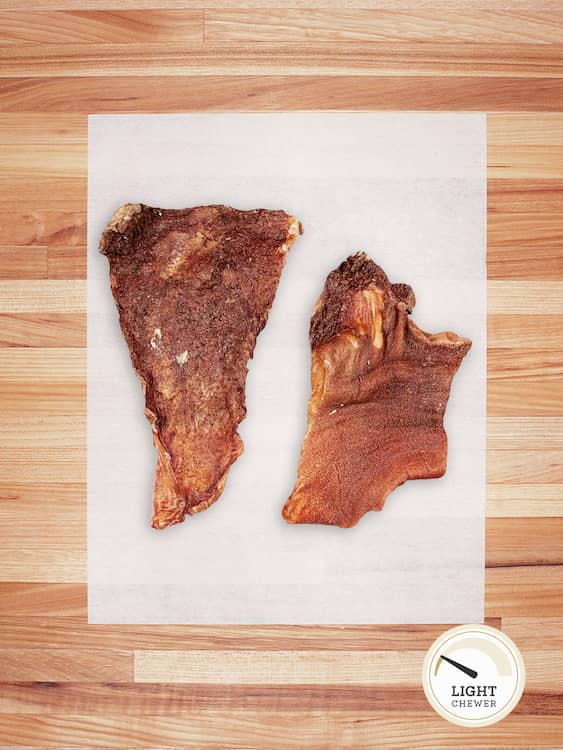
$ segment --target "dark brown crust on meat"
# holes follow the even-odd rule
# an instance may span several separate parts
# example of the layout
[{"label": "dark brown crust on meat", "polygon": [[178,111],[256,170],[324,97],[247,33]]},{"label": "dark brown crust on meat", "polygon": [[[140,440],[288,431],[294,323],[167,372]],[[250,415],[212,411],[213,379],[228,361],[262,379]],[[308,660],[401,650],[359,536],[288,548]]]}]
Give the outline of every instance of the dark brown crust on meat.
[{"label": "dark brown crust on meat", "polygon": [[299,222],[281,211],[256,210],[243,212],[227,206],[208,206],[178,210],[157,209],[140,204],[128,204],[117,210],[101,238],[100,249],[109,259],[112,289],[133,363],[145,390],[147,419],[151,422],[158,458],[154,491],[153,527],[161,529],[209,506],[222,492],[229,468],[243,450],[236,428],[245,415],[245,384],[248,360],[252,355],[257,335],[265,325],[289,248],[300,230]]},{"label": "dark brown crust on meat", "polygon": [[355,525],[367,511],[381,509],[389,492],[408,479],[439,477],[445,472],[447,447],[443,418],[453,376],[471,345],[470,341],[452,333],[428,334],[419,329],[408,317],[415,304],[414,292],[408,284],[391,284],[383,270],[364,254],[360,253],[350,257],[329,275],[311,320],[310,337],[312,352],[312,393],[309,405],[308,429],[303,444],[296,486],[283,511],[284,518],[290,523],[322,523],[347,527]]}]

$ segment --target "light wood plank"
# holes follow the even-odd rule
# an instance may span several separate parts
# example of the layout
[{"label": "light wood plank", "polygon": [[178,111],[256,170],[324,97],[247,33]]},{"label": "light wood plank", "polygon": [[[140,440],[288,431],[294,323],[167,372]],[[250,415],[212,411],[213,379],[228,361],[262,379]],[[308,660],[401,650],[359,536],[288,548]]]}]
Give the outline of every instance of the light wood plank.
[{"label": "light wood plank", "polygon": [[[563,210],[563,180],[547,179],[516,179],[503,176],[499,178],[488,178],[488,218],[497,213],[503,213],[507,214],[516,213],[522,214],[529,213],[533,214],[556,213]],[[535,276],[514,276],[507,272],[507,278],[535,278]],[[529,266],[533,271],[534,265],[534,258],[530,258]],[[488,257],[489,264],[491,259],[490,251]],[[544,278],[551,278],[550,273]],[[488,121],[493,117],[488,116]],[[508,261],[511,256],[507,255]]]},{"label": "light wood plank", "polygon": [[[3,581],[84,581],[86,577],[86,496],[84,471],[80,471],[83,481],[72,484],[63,484],[66,465],[56,474],[50,475],[45,470],[44,449],[40,449],[36,462],[31,462],[31,474],[48,474],[47,483],[29,480],[27,484],[16,482],[16,475],[30,473],[16,467],[14,475],[10,474],[10,484],[0,485],[0,534],[4,542],[0,547],[0,565]],[[69,452],[72,456],[76,449],[72,446],[60,449],[60,463]],[[13,610],[7,608],[0,608],[4,614]],[[2,476],[9,476],[4,470]]]},{"label": "light wood plank", "polygon": [[86,311],[86,287],[83,281],[40,280],[42,281],[0,281],[0,313],[80,313]]},{"label": "light wood plank", "polygon": [[80,246],[52,246],[47,248],[47,275],[49,279],[86,279],[87,273],[87,258],[86,247]]},{"label": "light wood plank", "polygon": [[[130,650],[135,649],[162,650],[195,650],[292,651],[395,651],[400,650],[425,651],[444,629],[442,625],[396,625],[299,626],[253,625],[249,626],[193,625],[104,625],[88,624],[83,617],[54,617],[48,618],[13,616],[1,616],[0,621],[0,635],[3,648],[74,648]],[[500,627],[500,620],[489,622]]]},{"label": "light wood plank", "polygon": [[508,450],[552,450],[563,449],[563,417],[488,417],[487,422],[487,449]]},{"label": "light wood plank", "polygon": [[34,349],[0,349],[0,383],[9,382],[23,384],[53,384],[62,382],[69,385],[73,383],[84,384],[86,377],[86,350],[82,348],[72,348],[58,349],[54,348],[42,349],[38,347]]},{"label": "light wood plank", "polygon": [[486,589],[485,604],[485,612],[488,617],[520,617],[563,616],[563,565],[533,566],[515,565],[507,567],[490,567],[486,570],[485,585]]},{"label": "light wood plank", "polygon": [[[428,713],[428,704],[420,687],[338,685],[334,686],[302,685],[262,685],[258,686],[234,685],[196,685],[152,683],[118,684],[21,682],[16,684],[0,683],[0,712],[19,714],[43,714],[60,711],[71,714],[107,714],[109,705],[113,715],[168,715],[177,716],[194,709],[237,709],[293,711],[334,709],[352,711],[356,713],[368,711],[414,711]],[[560,715],[563,699],[561,695],[528,689],[514,711],[519,715],[539,714],[544,715]]]},{"label": "light wood plank", "polygon": [[32,210],[26,211],[20,208],[13,211],[0,210],[0,245],[16,246],[20,245],[67,246],[86,245],[86,215],[85,211],[51,210],[38,209],[36,205]]},{"label": "light wood plank", "polygon": [[58,246],[46,247],[30,246],[4,247],[0,246],[0,280],[52,279],[57,280],[86,279],[86,248],[81,246]]},{"label": "light wood plank", "polygon": [[3,381],[2,386],[2,410],[4,414],[27,414],[52,416],[61,415],[81,415],[86,413],[86,382],[67,382],[55,381],[51,383],[42,382],[23,382]]},{"label": "light wood plank", "polygon": [[[563,314],[563,282],[555,281],[487,281],[487,302],[489,315],[500,314],[504,315],[513,314],[525,314],[529,315],[546,314]],[[562,236],[561,268],[563,273],[563,234]]]},{"label": "light wood plank", "polygon": [[374,42],[356,41],[352,45],[347,41],[324,43],[312,40],[308,42],[258,42],[207,44],[192,43],[187,54],[184,42],[118,43],[87,43],[7,45],[0,46],[0,65],[3,75],[8,78],[55,76],[191,76],[281,75],[288,76],[318,75],[328,76],[350,75],[361,76],[386,75],[445,77],[471,77],[477,80],[497,77],[534,79],[563,77],[562,44],[510,44],[494,45],[478,43],[434,42]]},{"label": "light wood plank", "polygon": [[555,417],[563,415],[563,382],[552,380],[550,374],[543,378],[520,378],[502,379],[489,381],[487,388],[487,411],[489,416],[524,417],[533,417],[537,416],[550,417]]},{"label": "light wood plank", "polygon": [[[77,549],[69,544],[57,545],[53,544],[37,545],[32,534],[25,538],[17,536],[13,542],[0,552],[0,563],[3,567],[3,578],[5,583],[36,583],[65,584],[71,582],[83,583],[87,577],[86,560],[82,549]],[[77,539],[77,543],[83,548],[86,543],[85,534]],[[27,549],[22,551],[20,544],[28,544]],[[51,533],[56,534],[57,530],[53,529]]]},{"label": "light wood plank", "polygon": [[31,515],[32,506],[36,505],[34,512],[39,514],[38,519],[48,518],[50,512],[56,513],[59,508],[68,513],[76,512],[76,518],[85,519],[86,511],[85,499],[86,495],[86,485],[82,483],[71,484],[67,483],[50,483],[44,484],[36,483],[20,484],[13,482],[8,483],[0,483],[0,496],[4,509],[12,502],[15,507],[18,503],[22,508],[21,514],[27,513]]},{"label": "light wood plank", "polygon": [[[107,715],[109,705],[113,715],[145,715],[178,716],[187,711],[198,709],[293,710],[293,711],[338,709],[358,712],[369,711],[396,710],[398,702],[403,710],[428,712],[428,704],[421,689],[405,686],[340,685],[336,686],[318,685],[210,685],[146,683],[124,684],[104,684],[63,682],[56,684],[20,682],[16,684],[0,683],[0,713],[20,714],[20,720],[26,720],[22,714],[45,714],[62,711],[73,714]],[[543,695],[543,706],[548,705],[547,696]]]},{"label": "light wood plank", "polygon": [[21,519],[22,513],[13,513],[10,517],[10,503],[7,509],[0,514],[0,528],[6,540],[0,549],[0,564],[2,568],[3,583],[12,582],[16,584],[24,582],[53,583],[82,583],[86,580],[87,574],[85,549],[86,545],[86,536],[85,513],[81,512],[81,518],[77,521],[73,512],[55,515],[58,519],[63,515],[66,530],[64,536],[61,535],[61,527],[52,522],[44,524],[41,537],[37,538],[37,525],[34,530],[31,523],[16,529],[10,526],[13,521]]},{"label": "light wood plank", "polygon": [[36,177],[44,175],[51,177],[55,175],[59,178],[75,174],[84,174],[87,168],[87,152],[83,143],[56,143],[28,144],[0,151],[0,165],[6,179],[12,174],[21,179],[32,175]]},{"label": "light wood plank", "polygon": [[563,349],[563,315],[548,315],[540,314],[532,316],[528,315],[514,314],[516,315],[488,315],[488,347],[493,348],[514,348],[519,347],[546,348]]},{"label": "light wood plank", "polygon": [[537,649],[540,642],[543,649],[547,652],[553,649],[557,652],[563,649],[563,617],[533,617],[507,617],[503,619],[502,630],[517,643],[520,648],[530,650]]},{"label": "light wood plank", "polygon": [[369,651],[357,652],[312,652],[278,651],[260,652],[239,650],[189,651],[134,651],[134,682],[160,682],[214,684],[403,684],[413,685],[419,684],[424,654],[414,651],[388,652]]},{"label": "light wood plank", "polygon": [[518,381],[529,380],[533,383],[545,385],[549,382],[559,383],[563,375],[563,364],[559,351],[551,349],[531,348],[496,349],[489,345],[487,357],[488,383],[505,380],[514,380]]},{"label": "light wood plank", "polygon": [[25,10],[0,12],[0,44],[9,45],[33,43],[37,44],[100,43],[124,42],[133,43],[171,42],[179,41],[185,44],[191,44],[203,41],[203,11],[199,9],[184,9],[171,10],[154,10],[149,15],[141,10],[87,11],[41,11],[30,12]]},{"label": "light wood plank", "polygon": [[62,449],[58,447],[3,447],[0,456],[0,476],[9,476],[14,483],[41,482],[61,482],[79,483],[85,481],[86,469],[86,452],[84,447],[73,445]]},{"label": "light wood plank", "polygon": [[[147,10],[162,9],[162,7],[184,9],[188,0],[26,0],[26,10],[97,10],[142,9]],[[447,0],[448,9],[465,10],[469,8],[482,9],[485,3],[487,8],[503,10],[530,10],[530,0],[511,0],[509,6],[506,0]],[[276,0],[190,0],[189,6],[196,8],[277,8]],[[343,6],[353,8],[364,8],[367,4],[361,0],[322,0],[287,0],[283,6],[289,9],[318,8],[340,10]],[[369,8],[414,10],[425,8],[436,8],[436,0],[371,0]],[[534,8],[539,11],[560,10],[559,0],[534,0]],[[0,10],[22,10],[18,0],[0,0]]]},{"label": "light wood plank", "polygon": [[559,484],[543,485],[536,484],[526,485],[514,485],[488,484],[487,489],[487,517],[529,517],[533,518],[542,517],[563,517],[563,485]]},{"label": "light wood plank", "polygon": [[85,193],[84,189],[87,166],[87,150],[82,144],[55,143],[48,145],[42,144],[0,149],[0,167],[4,178],[0,186],[0,197],[4,210],[12,208],[20,210],[24,207],[60,206],[67,209],[82,208],[85,202]]},{"label": "light wood plank", "polygon": [[[563,564],[563,518],[491,518],[487,520],[486,541],[486,564],[490,567],[497,567],[531,565],[551,566]],[[495,616],[503,616],[496,612]]]},{"label": "light wood plank", "polygon": [[6,173],[7,179],[0,184],[0,199],[2,203],[2,208],[11,213],[22,211],[30,212],[39,207],[43,207],[53,210],[67,210],[79,212],[86,210],[86,173],[73,175],[59,176],[53,173],[38,174],[32,165],[25,175],[17,170]]},{"label": "light wood plank", "polygon": [[487,481],[493,483],[517,484],[544,483],[563,483],[563,466],[561,450],[544,449],[546,450],[487,450]]},{"label": "light wood plank", "polygon": [[41,416],[25,414],[5,416],[0,412],[0,448],[43,449],[52,448],[57,450],[79,448],[86,448],[86,418],[81,415],[63,415]]},{"label": "light wood plank", "polygon": [[[357,651],[342,652],[248,651],[197,651],[160,650],[156,651],[134,651],[134,682],[162,682],[198,684],[239,684],[260,685],[264,684],[383,685],[402,685],[419,686],[424,653],[403,650],[399,652]],[[551,650],[547,652],[533,650],[525,652],[527,686],[554,690],[559,686],[563,659],[563,650]]]},{"label": "light wood plank", "polygon": [[492,178],[541,179],[561,179],[563,172],[562,160],[563,156],[563,146],[560,142],[556,145],[547,146],[541,145],[493,145],[488,148],[488,175]]},{"label": "light wood plank", "polygon": [[[510,253],[515,248],[524,248],[532,255],[536,247],[540,251],[543,247],[559,249],[560,273],[563,266],[563,252],[562,248],[563,236],[561,225],[560,215],[543,213],[538,215],[527,213],[520,214],[511,213],[509,214],[493,214],[488,217],[488,245],[497,248],[508,248]],[[557,153],[547,157],[551,159],[551,168],[557,164],[563,173],[563,148],[561,148],[561,162],[559,162]]]},{"label": "light wood plank", "polygon": [[2,666],[2,678],[6,681],[16,680],[62,681],[101,681],[124,682],[131,681],[133,674],[133,654],[127,651],[107,650],[98,650],[94,653],[83,649],[6,649],[0,649],[0,658]]},{"label": "light wood plank", "polygon": [[35,279],[46,279],[48,275],[47,254],[47,248],[43,247],[0,247],[0,280]]},{"label": "light wood plank", "polygon": [[33,583],[11,582],[0,581],[0,611],[5,614],[29,617],[68,617],[87,616],[87,589],[85,583],[61,583],[55,584],[44,581]]},{"label": "light wood plank", "polygon": [[532,238],[528,244],[522,244],[510,247],[504,245],[489,247],[487,255],[487,271],[489,279],[516,280],[520,279],[527,280],[563,280],[562,246],[556,244],[550,245],[543,245],[537,249],[532,251],[529,246],[533,244]]},{"label": "light wood plank", "polygon": [[[324,76],[233,76],[118,76],[10,78],[0,79],[0,106],[4,112],[31,112],[35,111],[73,113],[223,111],[266,111],[311,109],[428,110],[448,111],[455,110],[480,111],[556,112],[563,110],[563,80],[547,77],[530,79],[503,77],[477,79],[469,77]],[[75,181],[65,192],[65,199],[70,200],[69,191],[80,189]],[[46,194],[38,192],[36,198],[46,199]],[[23,175],[21,189],[25,189]]]},{"label": "light wood plank", "polygon": [[85,715],[58,713],[41,716],[27,716],[25,722],[18,721],[22,715],[5,713],[0,715],[0,731],[6,742],[37,745],[62,744],[122,747],[149,747],[154,748],[175,746],[200,750],[244,749],[267,746],[278,750],[310,748],[321,750],[342,746],[355,750],[388,749],[411,749],[417,745],[435,748],[474,747],[483,750],[498,750],[502,743],[511,748],[550,747],[563,735],[563,716],[513,716],[494,726],[480,729],[472,738],[464,728],[447,723],[429,708],[423,713],[404,711],[399,715],[373,711],[363,714],[336,710],[315,712],[299,711],[214,710],[186,712],[177,717],[155,716],[148,713],[141,717]]},{"label": "light wood plank", "polygon": [[63,313],[18,313],[16,314],[0,314],[0,347],[53,347],[57,348],[66,347],[82,347],[86,345],[86,318],[85,314]]},{"label": "light wood plank", "polygon": [[516,114],[512,113],[494,114],[489,115],[487,119],[487,137],[489,149],[493,146],[517,146],[526,145],[549,146],[561,146],[563,142],[563,112],[545,114]]},{"label": "light wood plank", "polygon": [[15,147],[20,150],[21,146],[34,145],[49,145],[53,143],[83,144],[87,146],[87,117],[83,115],[65,114],[67,115],[39,113],[14,114],[0,112],[0,144],[11,147]]},{"label": "light wood plank", "polygon": [[296,43],[313,40],[328,43],[345,40],[349,43],[366,39],[384,41],[427,41],[484,42],[492,44],[547,42],[554,43],[560,42],[563,36],[563,13],[554,11],[548,13],[534,12],[508,14],[484,9],[450,11],[445,7],[434,9],[423,9],[407,13],[377,9],[344,9],[338,10],[298,9],[289,14],[283,9],[208,9],[205,16],[205,40],[210,43],[233,42],[244,44],[255,41],[282,41]]},{"label": "light wood plank", "polygon": [[561,673],[563,669],[563,649],[549,648],[545,648],[539,632],[538,639],[535,646],[531,649],[519,643],[526,669],[526,685],[528,689],[536,690],[541,689],[545,691],[560,692],[561,684]]},{"label": "light wood plank", "polygon": [[[343,685],[347,684],[370,685],[404,685],[419,686],[424,653],[403,650],[399,652],[357,651],[344,652],[246,651],[196,651],[134,651],[134,682],[161,682],[207,684],[302,684]],[[563,649],[546,652],[539,650],[524,651],[527,685],[533,688],[558,689],[563,663]]]}]

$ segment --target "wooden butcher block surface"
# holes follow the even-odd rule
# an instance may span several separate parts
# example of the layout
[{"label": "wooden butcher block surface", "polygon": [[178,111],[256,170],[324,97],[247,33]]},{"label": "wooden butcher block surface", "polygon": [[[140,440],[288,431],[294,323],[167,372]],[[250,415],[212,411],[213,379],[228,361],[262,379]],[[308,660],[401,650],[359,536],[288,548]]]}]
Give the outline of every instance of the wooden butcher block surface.
[{"label": "wooden butcher block surface", "polygon": [[[563,747],[563,72],[563,10],[556,0],[452,0],[440,3],[407,0],[364,3],[293,0],[282,10],[271,0],[162,0],[0,0],[0,747],[213,748],[559,748]],[[478,111],[488,112],[488,404],[486,621],[510,634],[522,651],[527,671],[527,688],[515,712],[497,725],[473,731],[448,724],[428,706],[419,681],[424,652],[445,626],[108,626],[87,624],[86,555],[86,283],[87,113],[297,110],[302,109]]]}]

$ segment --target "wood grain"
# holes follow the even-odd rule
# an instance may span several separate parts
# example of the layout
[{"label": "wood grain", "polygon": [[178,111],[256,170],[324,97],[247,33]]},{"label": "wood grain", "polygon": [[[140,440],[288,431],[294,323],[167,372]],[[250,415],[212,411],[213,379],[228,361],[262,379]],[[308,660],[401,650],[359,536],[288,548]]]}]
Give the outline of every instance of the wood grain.
[{"label": "wood grain", "polygon": [[563,417],[525,417],[521,418],[511,417],[489,417],[487,421],[487,445],[489,449],[506,450],[545,450],[548,446],[550,450],[563,449]]},{"label": "wood grain", "polygon": [[[557,416],[562,414],[563,385],[560,381],[552,380],[548,374],[546,378],[519,378],[492,380],[489,385],[487,395],[488,413],[495,416]],[[547,354],[545,360],[550,360]]]},{"label": "wood grain", "polygon": [[[235,651],[187,651],[160,650],[156,651],[135,651],[134,656],[134,677],[136,682],[159,683],[166,682],[177,683],[251,685],[271,684],[374,685],[392,685],[419,686],[424,653],[411,651],[320,652],[268,651],[255,652]],[[539,684],[545,690],[557,690],[563,665],[563,651],[552,648],[548,652],[522,648],[526,666],[526,679],[528,687],[537,688]]]},{"label": "wood grain", "polygon": [[[559,112],[563,110],[563,80],[556,78],[483,77],[354,75],[318,76],[304,74],[299,76],[214,75],[154,76],[76,76],[8,77],[0,78],[0,109],[8,113],[38,112],[83,113],[217,111],[271,111],[320,109],[397,110],[401,111],[424,110],[450,111],[455,110],[501,112]],[[67,196],[73,190],[69,183]]]},{"label": "wood grain", "polygon": [[510,518],[491,518],[487,520],[486,551],[486,561],[488,567],[500,567],[524,565],[541,565],[546,566],[559,565],[563,563],[563,518],[536,518],[533,524],[526,518]]},{"label": "wood grain", "polygon": [[[143,683],[136,685],[59,682],[22,682],[17,684],[0,682],[0,712],[16,714],[47,714],[57,708],[71,714],[107,714],[110,707],[113,715],[141,715],[149,712],[153,715],[180,715],[187,710],[202,709],[269,709],[274,702],[277,710],[299,711],[305,706],[310,710],[327,710],[336,709],[358,712],[379,711],[397,712],[402,711],[427,713],[428,707],[423,692],[418,688],[389,685],[340,685],[336,686],[300,685],[191,685],[162,683]],[[553,692],[530,689],[523,696],[514,713],[520,715],[558,715],[561,710],[561,696]],[[25,721],[25,717],[20,715],[20,721]]]},{"label": "wood grain", "polygon": [[[424,712],[403,711],[400,715],[377,711],[359,712],[333,710],[312,712],[305,709],[294,711],[257,711],[250,708],[246,710],[234,709],[183,712],[180,716],[156,716],[148,713],[142,716],[80,715],[53,712],[47,715],[28,715],[23,723],[19,714],[0,713],[0,736],[12,737],[18,744],[67,746],[79,744],[81,748],[92,743],[114,747],[149,747],[153,749],[173,746],[211,750],[224,750],[226,741],[229,748],[248,749],[250,737],[254,747],[285,749],[315,748],[321,750],[349,745],[366,750],[376,747],[390,747],[409,750],[419,744],[422,735],[431,748],[467,747],[467,729],[449,725],[429,709]],[[563,729],[563,721],[560,716],[530,716],[512,715],[501,724],[479,730],[479,748],[494,750],[504,746],[512,748],[555,747]]]},{"label": "wood grain", "polygon": [[0,313],[76,313],[85,311],[86,299],[86,289],[84,281],[14,281],[6,282],[0,281]]},{"label": "wood grain", "polygon": [[363,651],[359,652],[315,652],[275,651],[248,652],[243,650],[233,651],[201,651],[148,650],[134,652],[134,678],[136,682],[172,682],[224,684],[389,684],[418,684],[422,667],[423,653],[410,651],[392,652]]},{"label": "wood grain", "polygon": [[[486,586],[485,611],[488,616],[500,616],[504,623],[504,618],[509,616],[537,618],[543,616],[563,616],[563,565],[526,565],[521,561],[516,564],[486,568]],[[541,641],[541,628],[537,629],[537,640]],[[491,538],[488,533],[489,549],[492,548]],[[537,519],[531,525],[536,526]]]},{"label": "wood grain", "polygon": [[86,352],[84,348],[69,348],[63,349],[34,347],[30,349],[19,348],[8,351],[0,349],[0,383],[41,384],[62,383],[69,385],[83,385],[86,375]]},{"label": "wood grain", "polygon": [[[488,218],[497,213],[529,213],[537,215],[556,212],[563,207],[563,181],[549,178],[520,179],[501,176],[500,178],[488,178]],[[534,268],[535,258],[529,256],[528,265],[531,270]],[[487,119],[488,123],[495,122],[496,116],[489,115]],[[511,256],[505,251],[504,256],[508,262]],[[509,271],[507,278],[513,278]],[[542,120],[539,114],[537,119]],[[551,274],[545,277],[550,278]],[[524,274],[523,278],[527,278]]]},{"label": "wood grain", "polygon": [[[563,11],[559,0],[374,0],[290,0],[282,8],[263,0],[0,0],[0,513],[0,750],[5,747],[298,748],[559,748],[563,746],[563,524]],[[446,626],[106,626],[87,623],[85,459],[87,113],[269,110],[480,110],[488,113],[488,424],[485,612],[489,623],[506,631],[523,650],[529,685],[515,712],[496,726],[474,732],[447,724],[431,711],[419,686],[422,654]]]},{"label": "wood grain", "polygon": [[489,346],[487,356],[488,377],[489,385],[501,381],[527,381],[545,386],[551,383],[558,384],[563,374],[563,364],[559,352],[555,350],[537,347],[506,349],[496,349]]},{"label": "wood grain", "polygon": [[531,650],[535,648],[537,644],[537,632],[541,630],[542,638],[542,645],[546,650],[552,648],[559,651],[563,646],[563,618],[559,617],[546,617],[530,618],[508,617],[504,619],[503,628],[508,635],[519,643],[522,648]]},{"label": "wood grain", "polygon": [[123,43],[83,43],[0,46],[1,68],[5,77],[72,75],[86,77],[98,75],[113,76],[160,76],[309,75],[349,75],[362,76],[385,75],[469,77],[480,78],[559,78],[563,75],[562,44],[504,44],[496,46],[483,43],[464,43],[429,41],[406,42],[402,41],[356,41],[352,45],[346,40],[328,43],[313,40],[298,48],[294,42],[231,42],[191,44],[187,50],[184,42]]},{"label": "wood grain", "polygon": [[[44,44],[103,43],[123,42],[130,43],[145,43],[181,41],[187,45],[203,41],[203,10],[178,9],[174,10],[154,10],[149,15],[138,9],[118,11],[84,11],[52,12],[0,11],[1,44],[11,45]],[[549,34],[549,24],[538,19],[535,23],[542,28],[545,35]],[[556,19],[551,26],[558,24]]]},{"label": "wood grain", "polygon": [[86,345],[86,320],[84,314],[62,313],[51,314],[47,313],[22,313],[0,314],[0,347],[81,347]]},{"label": "wood grain", "polygon": [[563,283],[556,281],[544,281],[540,282],[530,281],[507,281],[501,282],[489,281],[487,285],[488,315],[501,314],[505,315],[514,314],[524,314],[536,316],[540,311],[544,314],[563,314]]},{"label": "wood grain", "polygon": [[94,681],[129,682],[133,676],[133,654],[127,651],[107,650],[98,650],[93,659],[88,650],[60,648],[52,650],[48,649],[36,650],[18,649],[0,650],[0,656],[2,664],[2,676],[4,680],[63,681]]},{"label": "wood grain", "polygon": [[[5,246],[69,246],[84,245],[86,241],[86,214],[82,212],[48,210],[40,209],[27,212],[19,210],[12,211],[0,211],[0,236],[1,244]],[[50,199],[47,204],[54,202]]]},{"label": "wood grain", "polygon": [[48,278],[48,248],[44,247],[0,247],[0,279],[44,279]]},{"label": "wood grain", "polygon": [[525,485],[510,485],[488,484],[487,489],[487,517],[525,517],[534,518],[546,516],[551,517],[563,516],[563,485],[556,484],[546,485],[535,484]]},{"label": "wood grain", "polygon": [[[164,4],[158,0],[27,0],[26,5],[27,11],[48,10],[105,10],[134,9],[155,10],[164,7],[182,9],[186,8],[187,0],[166,0]],[[189,6],[197,8],[235,8],[239,9],[258,8],[276,8],[277,4],[274,0],[190,0]],[[355,0],[349,0],[345,3],[340,0],[289,0],[283,6],[289,9],[312,8],[338,10],[345,6],[352,8],[360,8],[366,4]],[[369,7],[385,9],[397,9],[410,11],[422,8],[432,8],[436,6],[435,0],[372,0]],[[464,10],[470,8],[483,9],[484,7],[493,9],[506,10],[506,0],[448,0],[447,6],[451,9]],[[539,11],[560,10],[559,0],[534,0],[533,7]],[[510,7],[513,11],[530,10],[531,5],[530,0],[512,0]],[[18,0],[0,0],[0,10],[22,10]]]},{"label": "wood grain", "polygon": [[47,582],[32,583],[20,581],[16,582],[2,581],[0,585],[0,608],[2,612],[18,613],[24,617],[36,617],[42,619],[49,616],[55,616],[64,618],[80,615],[87,617],[87,587],[83,584],[66,583],[58,584],[51,584]]},{"label": "wood grain", "polygon": [[[124,650],[177,650],[180,645],[183,650],[282,651],[380,651],[425,651],[442,631],[442,626],[431,625],[423,626],[350,625],[344,628],[340,626],[294,626],[271,625],[264,626],[186,625],[104,625],[88,624],[85,617],[6,617],[0,620],[0,633],[3,648],[76,648]],[[497,627],[501,622],[489,618],[488,623]]]},{"label": "wood grain", "polygon": [[281,9],[209,9],[205,16],[205,40],[211,43],[224,42],[284,41],[294,43],[320,41],[326,44],[343,40],[349,43],[366,39],[391,42],[432,40],[441,42],[453,40],[458,43],[484,42],[491,44],[561,42],[563,35],[563,15],[562,11],[538,12],[524,12],[507,15],[504,11],[448,9],[443,7],[438,9],[426,8],[405,13],[386,9],[336,9],[331,11],[305,8],[288,13]]},{"label": "wood grain", "polygon": [[[4,414],[16,416],[23,412],[37,416],[64,415],[86,415],[86,384],[82,382],[63,382],[54,380],[54,382],[24,382],[4,381],[2,387],[2,410]],[[83,340],[82,345],[86,344]]]}]

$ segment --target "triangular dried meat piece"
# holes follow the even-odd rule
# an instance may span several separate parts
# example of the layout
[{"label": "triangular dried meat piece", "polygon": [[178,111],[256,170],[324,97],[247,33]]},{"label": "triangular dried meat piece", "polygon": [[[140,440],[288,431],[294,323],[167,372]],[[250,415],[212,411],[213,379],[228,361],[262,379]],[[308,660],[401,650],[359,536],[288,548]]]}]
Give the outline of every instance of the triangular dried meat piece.
[{"label": "triangular dried meat piece", "polygon": [[361,252],[350,257],[328,276],[323,292],[315,307],[310,330],[312,353],[312,391],[308,413],[308,427],[303,443],[296,487],[283,509],[284,518],[290,523],[318,523],[349,527],[355,525],[366,512],[381,509],[390,492],[408,479],[423,479],[443,476],[446,467],[447,439],[442,423],[453,376],[471,345],[470,341],[452,333],[428,334],[419,329],[408,317],[416,302],[413,290],[407,284],[391,284],[382,269]]},{"label": "triangular dried meat piece", "polygon": [[130,350],[132,361],[145,391],[147,417],[151,423],[158,457],[154,489],[153,527],[160,528],[183,521],[185,516],[205,509],[217,499],[224,488],[229,468],[242,452],[242,443],[236,428],[245,415],[245,386],[248,359],[252,356],[257,336],[265,325],[289,248],[300,231],[299,221],[281,211],[258,210],[242,211],[220,205],[177,210],[162,210],[139,204],[127,204],[116,211],[101,238],[100,249],[109,259],[111,285],[118,309],[121,327]]}]

